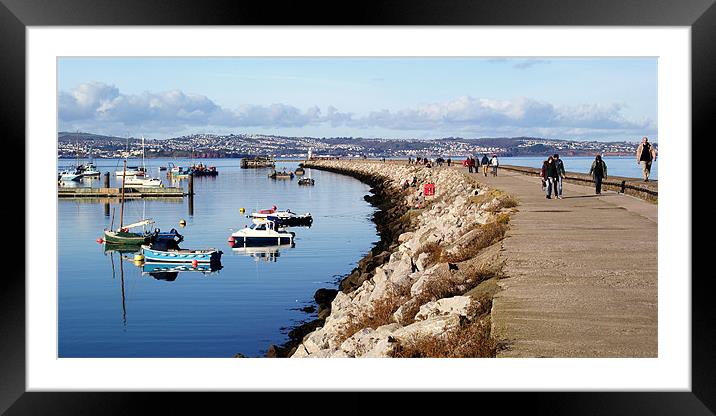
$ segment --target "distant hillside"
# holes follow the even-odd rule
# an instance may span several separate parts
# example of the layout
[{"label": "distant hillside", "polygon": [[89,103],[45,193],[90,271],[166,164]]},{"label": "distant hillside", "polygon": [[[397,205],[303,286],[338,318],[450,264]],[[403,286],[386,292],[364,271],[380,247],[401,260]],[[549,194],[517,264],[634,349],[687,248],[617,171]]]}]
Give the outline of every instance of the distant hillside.
[{"label": "distant hillside", "polygon": [[[146,140],[146,157],[188,157],[235,158],[250,155],[262,155],[278,157],[305,157],[310,149],[316,155],[342,157],[430,157],[445,156],[460,157],[485,153],[495,153],[501,156],[531,156],[558,153],[565,156],[592,155],[599,153],[613,155],[633,154],[637,143],[621,142],[576,141],[532,137],[507,137],[467,139],[459,137],[449,137],[430,140],[394,140],[374,138],[348,137],[317,138],[313,137],[290,137],[274,135],[246,134],[235,135],[195,134],[172,138]],[[76,157],[77,153],[100,158],[119,158],[128,149],[132,155],[141,155],[140,139],[100,135],[91,133],[59,132],[58,137],[58,157]]]},{"label": "distant hillside", "polygon": [[125,136],[124,138],[112,136],[108,136],[89,133],[79,132],[58,132],[58,140],[61,142],[74,141],[78,141],[82,142],[87,141],[118,140],[122,140],[126,142],[127,138]]}]

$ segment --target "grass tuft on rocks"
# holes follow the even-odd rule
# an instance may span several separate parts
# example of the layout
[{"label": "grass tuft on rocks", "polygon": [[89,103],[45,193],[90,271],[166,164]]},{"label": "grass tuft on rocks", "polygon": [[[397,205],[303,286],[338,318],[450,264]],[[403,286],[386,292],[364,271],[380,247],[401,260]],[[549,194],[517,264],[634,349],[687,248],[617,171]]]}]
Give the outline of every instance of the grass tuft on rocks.
[{"label": "grass tuft on rocks", "polygon": [[388,291],[384,297],[372,303],[372,307],[364,311],[357,315],[349,314],[348,322],[344,325],[339,334],[338,341],[343,342],[362,329],[367,328],[371,328],[376,329],[380,326],[395,322],[393,315],[400,305],[405,302],[406,298],[398,294]]},{"label": "grass tuft on rocks", "polygon": [[455,263],[467,260],[474,257],[483,249],[490,246],[503,238],[507,229],[507,224],[500,221],[495,221],[479,226],[480,232],[476,234],[474,238],[457,251],[447,255],[443,255],[444,261]]},{"label": "grass tuft on rocks", "polygon": [[444,261],[444,251],[442,247],[437,243],[432,242],[425,244],[416,251],[415,256],[416,260],[422,253],[426,253],[429,255],[425,261],[425,267],[427,268],[439,262]]},{"label": "grass tuft on rocks", "polygon": [[492,302],[491,298],[487,296],[472,304],[468,316],[477,316],[471,320],[462,324],[459,328],[437,337],[421,336],[415,335],[406,341],[400,342],[393,352],[393,358],[462,358],[495,357],[497,350],[497,344],[491,336],[491,322],[489,314]]}]

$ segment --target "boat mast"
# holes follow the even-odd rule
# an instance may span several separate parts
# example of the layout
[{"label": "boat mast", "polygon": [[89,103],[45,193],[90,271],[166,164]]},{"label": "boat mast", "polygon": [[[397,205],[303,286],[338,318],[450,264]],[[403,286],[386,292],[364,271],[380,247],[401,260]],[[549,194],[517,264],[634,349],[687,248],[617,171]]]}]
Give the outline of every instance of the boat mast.
[{"label": "boat mast", "polygon": [[145,164],[145,140],[143,135],[142,138],[142,146],[143,154],[142,167],[144,171],[146,171]]},{"label": "boat mast", "polygon": [[124,203],[125,189],[126,173],[127,161],[125,156],[123,167],[122,185],[121,194],[121,202],[120,209],[119,230],[121,231],[123,224],[123,211]]}]

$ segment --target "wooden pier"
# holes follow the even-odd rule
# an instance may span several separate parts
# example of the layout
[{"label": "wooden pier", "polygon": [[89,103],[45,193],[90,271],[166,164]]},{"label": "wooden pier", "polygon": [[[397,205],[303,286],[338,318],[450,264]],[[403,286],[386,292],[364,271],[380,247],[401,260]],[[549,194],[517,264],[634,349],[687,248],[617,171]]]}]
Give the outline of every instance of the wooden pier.
[{"label": "wooden pier", "polygon": [[[119,198],[121,195],[121,188],[115,188],[103,187],[99,188],[83,187],[58,187],[58,198]],[[162,187],[160,188],[125,188],[125,199],[148,198],[180,198],[188,194],[180,187]]]}]

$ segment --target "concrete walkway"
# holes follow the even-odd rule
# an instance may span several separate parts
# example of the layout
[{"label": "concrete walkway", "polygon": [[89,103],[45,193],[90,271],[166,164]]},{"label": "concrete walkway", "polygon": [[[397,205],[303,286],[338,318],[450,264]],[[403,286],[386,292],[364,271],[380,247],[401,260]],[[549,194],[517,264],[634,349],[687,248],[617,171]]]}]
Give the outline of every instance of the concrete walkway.
[{"label": "concrete walkway", "polygon": [[564,184],[564,200],[546,199],[538,178],[501,170],[497,177],[469,174],[480,182],[512,194],[520,203],[503,244],[506,261],[505,278],[500,281],[501,291],[495,297],[492,310],[493,334],[508,344],[508,349],[498,353],[499,357],[656,357],[658,353],[657,342],[657,218],[658,205],[610,191],[596,197],[593,188],[571,184]]}]

